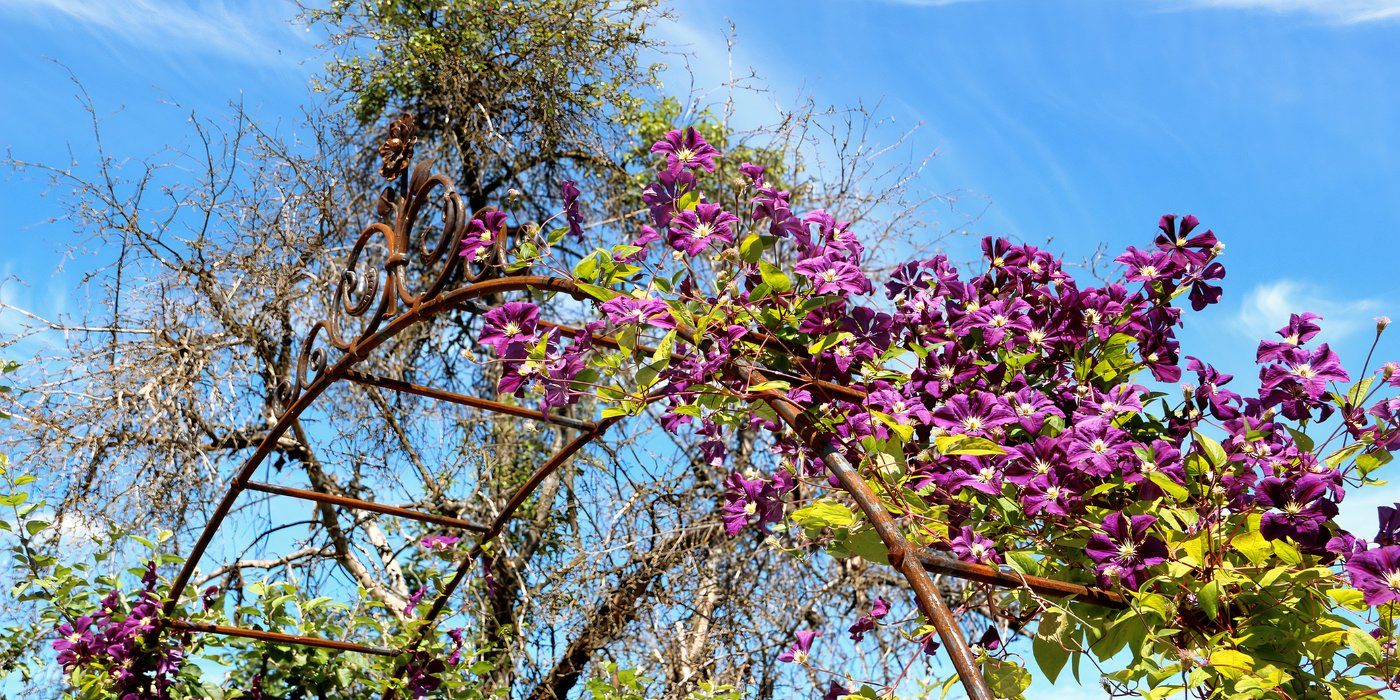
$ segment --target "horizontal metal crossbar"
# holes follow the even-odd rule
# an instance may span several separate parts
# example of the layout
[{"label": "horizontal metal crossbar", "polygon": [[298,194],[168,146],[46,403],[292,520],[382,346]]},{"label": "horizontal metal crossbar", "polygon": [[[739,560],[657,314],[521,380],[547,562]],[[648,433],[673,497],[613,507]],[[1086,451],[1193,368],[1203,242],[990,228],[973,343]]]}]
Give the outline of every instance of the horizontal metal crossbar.
[{"label": "horizontal metal crossbar", "polygon": [[456,518],[395,506],[380,504],[351,497],[331,494],[323,492],[250,481],[246,485],[247,489],[260,492],[335,505],[347,508],[373,512],[440,525],[446,527],[466,530],[479,533],[488,532],[488,526]]},{"label": "horizontal metal crossbar", "polygon": [[377,376],[353,370],[345,373],[345,378],[353,382],[472,407],[502,414],[525,418],[587,431],[596,427],[595,423],[500,402],[415,384],[396,379]]},{"label": "horizontal metal crossbar", "polygon": [[1119,594],[1104,590],[1051,578],[1008,572],[990,566],[966,562],[942,556],[927,550],[922,550],[917,553],[918,560],[926,571],[982,583],[1009,588],[1027,588],[1037,594],[1056,597],[1070,596],[1079,601],[1116,609],[1124,609],[1128,607],[1124,598]]},{"label": "horizontal metal crossbar", "polygon": [[197,623],[181,620],[170,620],[165,623],[170,629],[181,631],[207,633],[246,638],[275,643],[292,644],[384,656],[395,656],[400,652],[388,648],[309,636],[295,635],[277,632],[203,623]]}]

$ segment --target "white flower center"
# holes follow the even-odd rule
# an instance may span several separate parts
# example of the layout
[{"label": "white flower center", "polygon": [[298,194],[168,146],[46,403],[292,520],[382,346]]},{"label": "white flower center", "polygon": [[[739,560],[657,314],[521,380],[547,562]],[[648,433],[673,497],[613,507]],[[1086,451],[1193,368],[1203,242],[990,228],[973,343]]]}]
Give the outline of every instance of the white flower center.
[{"label": "white flower center", "polygon": [[1033,415],[1036,411],[1036,407],[1030,403],[1019,403],[1016,409],[1018,415],[1026,416]]},{"label": "white flower center", "polygon": [[1038,345],[1042,343],[1046,338],[1046,334],[1044,331],[1037,329],[1033,329],[1027,334],[1027,338],[1031,344]]},{"label": "white flower center", "polygon": [[1385,578],[1386,586],[1390,589],[1394,591],[1400,592],[1400,571],[1393,572],[1389,572]]},{"label": "white flower center", "polygon": [[1294,367],[1294,373],[1301,378],[1308,379],[1313,377],[1316,375],[1316,371],[1308,364],[1302,364]]},{"label": "white flower center", "polygon": [[838,275],[837,271],[833,269],[829,269],[822,272],[821,277],[825,282],[833,282],[837,279]]},{"label": "white flower center", "polygon": [[707,222],[699,222],[694,229],[694,236],[697,238],[704,239],[714,234],[714,228],[712,224]]},{"label": "white flower center", "polygon": [[517,322],[508,322],[502,327],[502,334],[508,337],[519,335],[522,330]]},{"label": "white flower center", "polygon": [[981,430],[983,426],[983,419],[977,416],[969,416],[963,420],[962,426],[969,432]]},{"label": "white flower center", "polygon": [[688,162],[695,157],[695,153],[691,149],[684,147],[676,149],[675,154],[677,160],[684,162]]},{"label": "white flower center", "polygon": [[1139,275],[1145,277],[1154,277],[1158,275],[1158,269],[1152,265],[1144,265],[1139,270]]},{"label": "white flower center", "polygon": [[970,555],[975,559],[981,559],[986,553],[986,548],[983,544],[974,542],[968,547]]},{"label": "white flower center", "polygon": [[1101,439],[1096,439],[1089,444],[1090,450],[1098,454],[1106,453],[1109,449],[1109,447],[1105,440]]},{"label": "white flower center", "polygon": [[1136,544],[1132,542],[1123,542],[1118,549],[1118,555],[1120,560],[1128,560],[1135,556],[1136,552]]},{"label": "white flower center", "polygon": [[1052,500],[1057,500],[1060,495],[1060,488],[1056,486],[1049,486],[1045,492],[1047,499]]},{"label": "white flower center", "polygon": [[1001,327],[1005,326],[1009,323],[1009,319],[1005,316],[1001,314],[996,314],[991,317],[990,323],[993,327]]}]

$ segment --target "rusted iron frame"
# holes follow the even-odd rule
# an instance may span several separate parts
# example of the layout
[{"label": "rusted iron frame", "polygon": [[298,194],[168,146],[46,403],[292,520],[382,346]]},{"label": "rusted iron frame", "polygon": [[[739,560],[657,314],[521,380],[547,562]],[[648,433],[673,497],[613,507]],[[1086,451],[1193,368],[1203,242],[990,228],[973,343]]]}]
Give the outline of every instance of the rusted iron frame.
[{"label": "rusted iron frame", "polygon": [[[335,382],[343,378],[370,352],[420,321],[479,297],[531,289],[565,293],[581,298],[587,298],[572,282],[554,277],[521,275],[476,281],[462,287],[417,300],[392,319],[374,319],[370,323],[371,332],[350,345],[336,362],[302,389],[240,468],[233,481],[190,551],[184,564],[172,583],[170,595],[162,607],[162,622],[168,628],[177,629],[194,625],[171,617],[200,561],[241,493],[248,488],[254,473],[304,411]],[[271,633],[280,641],[316,646],[321,642],[349,645],[344,650],[378,653],[366,645],[225,626],[209,626],[204,632],[264,639]],[[361,501],[359,507],[368,510],[364,505],[376,505]],[[495,527],[498,533],[503,524]]]},{"label": "rusted iron frame", "polygon": [[[530,289],[563,293],[582,299],[587,298],[570,280],[538,276],[515,276],[480,281],[417,303],[347,349],[339,360],[302,390],[242,468],[205,528],[175,582],[164,612],[173,612],[196,565],[241,491],[250,487],[252,474],[301,413],[335,381],[344,379],[480,408],[525,418],[546,420],[585,431],[532,474],[485,531],[435,600],[411,649],[420,644],[487,544],[496,537],[543,480],[619,420],[615,418],[593,423],[545,415],[510,405],[364,374],[352,369],[366,354],[413,324],[478,296]],[[816,442],[820,437],[801,427],[800,407],[782,394],[767,391],[762,398],[821,455],[870,520],[888,549],[890,561],[912,585],[922,613],[932,622],[949,651],[960,678],[974,700],[991,700],[990,694],[956,622],[928,575],[930,571],[1004,587],[1025,587],[1042,594],[1067,596],[1110,607],[1123,607],[1123,599],[1116,594],[1043,577],[1019,576],[981,565],[949,561],[930,552],[914,550],[853,467],[827,443]],[[352,643],[264,631],[169,620],[171,628],[394,656],[402,652]],[[865,391],[820,380],[794,377],[827,394],[854,401],[864,399]],[[783,373],[761,368],[752,368],[753,377],[765,381]],[[343,505],[385,513],[387,507],[359,501]],[[618,348],[615,338],[594,335],[595,343]],[[772,337],[754,334],[760,342],[773,341],[782,353],[789,350]],[[286,489],[257,483],[259,490]],[[545,324],[581,333],[582,328]],[[637,347],[640,352],[652,352],[653,348]]]},{"label": "rusted iron frame", "polygon": [[250,481],[245,485],[248,490],[334,505],[345,508],[372,512],[480,533],[487,532],[487,526],[456,518],[395,506],[376,503],[360,499],[317,491],[277,485],[254,481]]},{"label": "rusted iron frame", "polygon": [[565,416],[551,414],[541,411],[458,393],[411,383],[402,380],[377,376],[354,370],[346,372],[345,379],[357,383],[480,409],[502,414],[588,431],[597,426],[594,422],[580,420]]},{"label": "rusted iron frame", "polygon": [[277,632],[203,623],[196,623],[183,620],[169,620],[164,624],[170,629],[177,631],[214,634],[239,637],[274,643],[308,646],[343,651],[349,651],[381,656],[395,656],[399,651],[389,648],[300,635],[294,635]]}]

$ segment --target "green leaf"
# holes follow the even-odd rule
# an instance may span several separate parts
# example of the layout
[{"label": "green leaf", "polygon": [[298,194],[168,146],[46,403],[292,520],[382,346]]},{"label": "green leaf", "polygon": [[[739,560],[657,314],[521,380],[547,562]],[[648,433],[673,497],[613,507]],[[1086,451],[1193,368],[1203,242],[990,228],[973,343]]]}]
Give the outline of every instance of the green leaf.
[{"label": "green leaf", "polygon": [[1326,594],[1338,604],[1349,610],[1358,612],[1366,610],[1368,606],[1364,603],[1364,594],[1359,590],[1348,588],[1336,588],[1327,590]]},{"label": "green leaf", "polygon": [[1015,662],[989,657],[982,659],[982,672],[992,693],[997,697],[1012,700],[1024,697],[1024,691],[1031,685],[1031,677],[1028,671]]},{"label": "green leaf", "polygon": [[1067,649],[1053,639],[1046,639],[1037,635],[1033,640],[1032,645],[1033,654],[1039,668],[1048,680],[1053,684],[1063,669],[1070,655]]},{"label": "green leaf", "polygon": [[1375,380],[1375,375],[1369,375],[1356,382],[1348,391],[1346,397],[1347,404],[1351,406],[1359,406],[1361,402],[1368,394]]},{"label": "green leaf", "polygon": [[906,443],[913,437],[914,427],[910,425],[898,423],[892,416],[876,411],[868,411],[871,415],[879,420],[898,436],[902,442]]},{"label": "green leaf", "polygon": [[1256,662],[1251,656],[1232,649],[1222,649],[1212,653],[1209,658],[1209,663],[1220,674],[1231,679],[1237,679],[1253,670]]},{"label": "green leaf", "polygon": [[1230,546],[1250,560],[1253,564],[1262,564],[1268,562],[1274,555],[1274,547],[1257,531],[1251,531],[1236,536],[1231,539]]},{"label": "green leaf", "polygon": [[1200,447],[1203,453],[1212,466],[1219,468],[1222,467],[1228,463],[1228,457],[1225,451],[1219,442],[1196,431],[1192,431],[1196,444]]},{"label": "green leaf", "polygon": [[1002,447],[987,439],[968,435],[945,435],[935,437],[935,447],[942,455],[966,455],[975,456],[1002,455],[1006,453]]},{"label": "green leaf", "polygon": [[31,536],[35,535],[49,527],[50,523],[43,521],[33,520],[25,523],[25,531]]},{"label": "green leaf", "polygon": [[867,528],[856,533],[843,542],[844,548],[851,554],[871,562],[879,564],[888,564],[888,550],[883,541],[874,529]]},{"label": "green leaf", "polygon": [[1186,500],[1189,496],[1189,491],[1184,487],[1177,483],[1164,472],[1155,471],[1150,474],[1150,481],[1164,491],[1173,501],[1182,502]]},{"label": "green leaf", "polygon": [[826,527],[839,528],[854,525],[858,520],[849,507],[841,503],[823,500],[814,502],[796,510],[790,515],[790,519],[795,523],[809,530],[819,530]]},{"label": "green leaf", "polygon": [[1212,580],[1204,585],[1196,594],[1198,602],[1201,608],[1211,620],[1215,620],[1219,612],[1220,585],[1218,581]]},{"label": "green leaf", "polygon": [[768,284],[775,293],[783,293],[788,291],[792,288],[792,283],[790,277],[777,267],[766,261],[760,260],[758,263],[763,283]]},{"label": "green leaf", "polygon": [[1373,665],[1380,665],[1384,652],[1378,641],[1369,634],[1357,628],[1353,627],[1347,630],[1347,645],[1357,656]]},{"label": "green leaf", "polygon": [[1366,443],[1356,442],[1338,450],[1324,460],[1327,465],[1336,468],[1357,453],[1368,446]]},{"label": "green leaf", "polygon": [[1040,564],[1032,552],[1024,551],[1013,551],[1006,554],[1007,563],[1017,571],[1023,574],[1034,576],[1040,574]]},{"label": "green leaf", "polygon": [[678,209],[682,211],[691,210],[695,209],[701,198],[701,193],[697,190],[691,190],[680,197],[677,202]]},{"label": "green leaf", "polygon": [[601,258],[604,251],[596,250],[586,256],[577,263],[573,270],[573,276],[579,280],[597,280],[600,272]]},{"label": "green leaf", "polygon": [[1285,541],[1280,539],[1271,542],[1273,550],[1276,556],[1284,562],[1291,565],[1296,565],[1302,563],[1302,556],[1297,548]]},{"label": "green leaf", "polygon": [[575,284],[582,290],[599,301],[606,302],[621,295],[620,292],[584,282],[576,282]]},{"label": "green leaf", "polygon": [[1372,450],[1360,455],[1356,457],[1355,463],[1361,475],[1365,477],[1375,470],[1388,463],[1392,460],[1392,456],[1389,451],[1381,450]]}]

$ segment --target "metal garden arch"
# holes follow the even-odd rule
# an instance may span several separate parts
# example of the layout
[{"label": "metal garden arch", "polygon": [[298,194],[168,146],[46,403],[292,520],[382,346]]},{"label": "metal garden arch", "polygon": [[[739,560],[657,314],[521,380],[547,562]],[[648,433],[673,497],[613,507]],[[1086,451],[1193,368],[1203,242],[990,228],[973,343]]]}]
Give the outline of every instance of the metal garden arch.
[{"label": "metal garden arch", "polygon": [[[471,218],[452,181],[421,163],[409,170],[414,138],[413,122],[406,116],[393,123],[380,152],[385,161],[381,172],[389,181],[407,181],[401,195],[387,188],[379,200],[379,219],[359,234],[342,271],[329,316],[315,324],[304,338],[293,375],[278,388],[283,410],[266,436],[239,469],[175,579],[163,610],[166,626],[173,630],[231,636],[393,657],[414,652],[427,633],[420,634],[411,646],[397,649],[262,630],[190,622],[172,617],[196,568],[237,499],[248,490],[421,521],[474,534],[476,542],[432,604],[424,630],[430,630],[488,542],[500,536],[518,508],[528,500],[541,482],[587,445],[602,437],[620,418],[594,422],[549,415],[537,410],[364,373],[356,367],[379,347],[406,330],[486,296],[531,290],[565,294],[584,302],[593,299],[569,279],[506,272],[504,235],[496,238],[484,264],[472,266],[456,254]],[[295,422],[328,388],[338,382],[359,383],[530,420],[544,421],[574,429],[578,434],[530,475],[491,523],[480,523],[334,494],[253,481],[252,476]],[[937,574],[1117,608],[1126,607],[1121,595],[1092,587],[955,560],[911,545],[860,474],[803,415],[804,407],[783,393],[767,390],[760,398],[819,455],[872,524],[888,550],[889,563],[907,579],[922,613],[936,629],[971,700],[993,700],[969,646],[930,574]],[[441,236],[434,242],[414,231],[420,215],[436,196],[444,208]],[[863,400],[864,390],[811,379],[806,387],[816,396]],[[376,239],[386,252],[383,264],[370,274],[361,274],[361,259]],[[758,378],[768,376],[768,368],[736,363],[731,370]],[[416,264],[426,271],[422,290],[414,290],[407,268]],[[616,348],[616,339],[595,335],[594,343]],[[760,342],[782,348],[778,339],[760,336]],[[359,328],[349,332],[342,325],[354,318]]]}]

